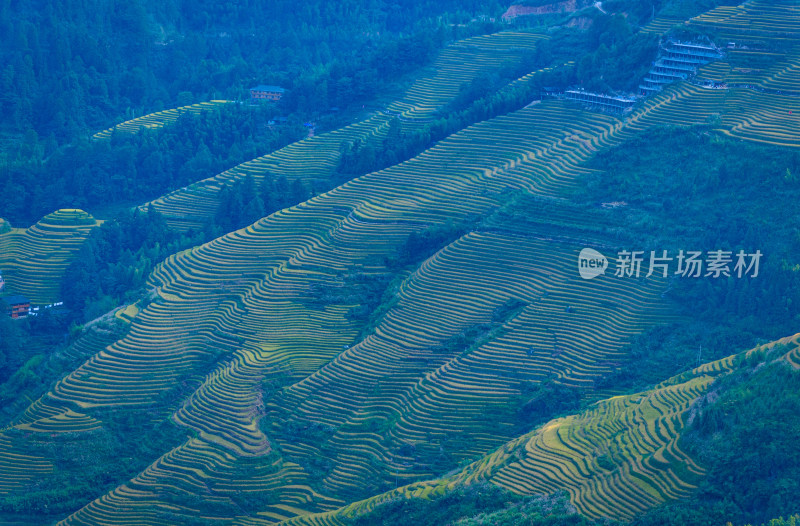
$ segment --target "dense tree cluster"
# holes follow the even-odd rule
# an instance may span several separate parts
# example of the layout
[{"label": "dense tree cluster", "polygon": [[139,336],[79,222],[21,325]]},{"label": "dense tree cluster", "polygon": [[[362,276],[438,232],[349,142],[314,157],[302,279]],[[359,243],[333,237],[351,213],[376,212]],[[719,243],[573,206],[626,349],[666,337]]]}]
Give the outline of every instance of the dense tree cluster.
[{"label": "dense tree cluster", "polygon": [[137,296],[147,277],[155,265],[171,254],[203,241],[203,233],[181,234],[168,229],[162,217],[152,207],[145,212],[136,209],[122,213],[118,218],[106,222],[98,228],[94,229],[74,260],[66,270],[62,283],[62,297],[67,307],[71,309],[75,320],[79,322],[100,316],[126,300]]},{"label": "dense tree cluster", "polygon": [[41,138],[52,135],[60,142],[72,139],[83,131],[103,128],[124,117],[174,106],[181,95],[185,101],[241,97],[248,86],[260,82],[279,83],[292,90],[286,106],[291,110],[340,106],[373,94],[378,82],[425,61],[443,35],[436,32],[439,16],[446,14],[455,22],[468,21],[478,10],[498,10],[498,3],[423,0],[311,2],[277,1],[236,3],[172,0],[106,0],[99,2],[46,3],[24,0],[0,5],[0,65],[0,107],[3,127],[19,130],[34,129]]},{"label": "dense tree cluster", "polygon": [[4,381],[12,371],[20,365],[15,358],[18,354],[24,343],[25,339],[25,334],[22,329],[16,321],[7,316],[3,315],[0,318],[0,346],[0,384]]},{"label": "dense tree cluster", "polygon": [[[698,404],[688,435],[683,440],[684,445],[709,471],[695,494],[686,501],[667,504],[648,513],[633,522],[633,526],[705,526],[711,524],[761,524],[788,513],[797,513],[800,496],[800,455],[796,442],[800,426],[800,372],[781,362],[764,365],[764,356],[758,354],[740,361],[740,369],[717,385],[713,401]],[[782,523],[777,521],[770,526]]]},{"label": "dense tree cluster", "polygon": [[30,224],[46,213],[61,207],[80,207],[95,213],[99,201],[136,204],[231,166],[300,137],[292,125],[270,135],[261,128],[270,117],[256,112],[249,128],[242,118],[212,117],[213,121],[184,123],[183,130],[199,125],[205,129],[192,137],[165,132],[101,143],[85,140],[89,133],[144,113],[213,98],[247,99],[247,88],[258,83],[279,84],[288,90],[278,105],[263,111],[287,116],[290,122],[305,122],[333,109],[363,104],[381,93],[402,75],[428,62],[439,48],[451,39],[497,28],[497,23],[469,23],[478,10],[499,10],[498,3],[423,0],[314,2],[227,3],[141,0],[59,4],[24,1],[0,5],[0,116],[0,129],[10,138],[0,150],[0,213],[18,225]]},{"label": "dense tree cluster", "polygon": [[690,129],[666,129],[652,131],[617,148],[597,156],[591,166],[603,170],[589,179],[585,195],[593,203],[624,201],[629,205],[618,210],[618,224],[625,224],[629,235],[637,238],[642,247],[664,250],[699,250],[760,251],[764,254],[758,279],[675,279],[669,295],[692,310],[695,318],[722,324],[735,323],[744,330],[770,340],[795,332],[800,313],[800,277],[793,264],[800,259],[800,240],[795,226],[800,219],[793,204],[800,196],[796,173],[800,173],[800,153],[790,148],[772,147],[728,139],[704,127]]},{"label": "dense tree cluster", "polygon": [[258,186],[251,175],[225,186],[220,193],[220,201],[215,218],[215,224],[221,232],[227,232],[244,227],[274,212],[297,204],[307,200],[313,195],[313,189],[298,179],[293,179],[291,184],[283,174],[277,178],[267,172]]},{"label": "dense tree cluster", "polygon": [[[468,20],[479,4],[419,2],[312,2],[290,8],[284,5],[202,5],[142,0],[134,2],[103,2],[98,6],[36,6],[31,2],[21,2],[13,17],[0,17],[8,38],[0,46],[0,57],[8,59],[0,77],[1,127],[20,133],[16,148],[9,149],[0,163],[0,186],[9,190],[0,194],[0,210],[16,224],[28,224],[60,206],[92,209],[101,200],[134,204],[214,173],[300,136],[293,125],[269,134],[262,127],[271,115],[289,115],[291,122],[374,98],[389,82],[429,61],[443,43],[466,34],[498,28],[491,22],[459,28],[433,18],[444,12],[453,20]],[[498,104],[498,90],[523,73],[583,56],[562,78],[548,79],[550,86],[563,87],[575,83],[594,90],[632,90],[655,56],[655,38],[636,33],[636,26],[651,13],[675,3],[651,1],[645,6],[621,0],[607,6],[636,16],[592,12],[588,31],[561,26],[518,66],[483,75],[464,86],[454,101],[427,128],[402,135],[396,122],[382,145],[353,143],[344,147],[338,182],[410,158],[447,135],[476,121],[519,108],[537,94],[519,89]],[[87,133],[138,113],[214,97],[241,98],[249,85],[259,82],[277,83],[289,89],[280,104],[249,114],[229,108],[205,117],[186,116],[171,130],[97,143],[79,139]],[[491,13],[500,5],[480,4],[480,11]],[[292,23],[299,17],[307,23],[302,26]]]},{"label": "dense tree cluster", "polygon": [[561,68],[539,73],[532,81],[515,85],[513,81],[525,74],[536,70],[537,54],[533,53],[515,67],[507,67],[491,75],[485,74],[468,83],[463,84],[454,100],[439,111],[435,119],[421,127],[404,130],[400,118],[396,117],[390,121],[386,137],[378,143],[359,140],[343,143],[340,148],[341,154],[333,182],[342,182],[354,177],[382,169],[412,158],[446,137],[477,122],[518,110],[541,96],[542,88],[546,86],[567,86],[575,77],[571,68]]},{"label": "dense tree cluster", "polygon": [[583,56],[577,63],[576,75],[581,87],[590,91],[609,92],[617,91],[634,92],[641,80],[647,73],[656,57],[658,49],[658,36],[650,34],[636,33],[627,18],[620,14],[605,16],[596,16],[588,32],[589,44],[594,51]]},{"label": "dense tree cluster", "polygon": [[143,130],[135,135],[115,131],[110,140],[80,141],[66,148],[50,150],[46,140],[43,145],[32,130],[28,132],[25,144],[14,161],[0,166],[0,209],[2,216],[18,226],[30,224],[57,208],[82,208],[102,217],[110,215],[121,205],[130,206],[159,196],[168,191],[214,175],[226,169],[303,137],[306,130],[296,122],[276,127],[266,126],[274,112],[273,108],[230,104],[215,110],[199,114],[183,113],[174,124],[154,130]]},{"label": "dense tree cluster", "polygon": [[593,521],[578,514],[563,493],[545,496],[524,497],[489,483],[477,483],[466,486],[457,486],[444,494],[427,498],[398,498],[385,501],[345,522],[349,526],[409,524],[424,524],[428,526],[445,526],[449,525],[468,526],[600,526],[604,521]]},{"label": "dense tree cluster", "polygon": [[[620,13],[624,12],[631,22],[637,26],[643,25],[650,21],[655,16],[667,16],[687,19],[721,5],[737,5],[742,3],[738,0],[604,0],[601,6],[604,11],[612,13]],[[518,4],[530,6],[540,6],[553,4],[555,0],[519,0]],[[587,6],[593,6],[594,2],[585,0],[577,4]],[[557,12],[557,16],[562,13]]]},{"label": "dense tree cluster", "polygon": [[245,226],[273,212],[306,200],[311,196],[311,190],[297,179],[290,184],[284,176],[275,178],[267,174],[258,188],[250,175],[223,188],[215,223],[201,232],[180,233],[168,228],[162,216],[151,207],[144,211],[137,208],[120,212],[117,218],[105,222],[92,232],[75,259],[66,270],[62,283],[62,298],[72,313],[72,319],[78,322],[95,318],[127,300],[138,298],[147,277],[157,263],[174,253],[222,234]]}]

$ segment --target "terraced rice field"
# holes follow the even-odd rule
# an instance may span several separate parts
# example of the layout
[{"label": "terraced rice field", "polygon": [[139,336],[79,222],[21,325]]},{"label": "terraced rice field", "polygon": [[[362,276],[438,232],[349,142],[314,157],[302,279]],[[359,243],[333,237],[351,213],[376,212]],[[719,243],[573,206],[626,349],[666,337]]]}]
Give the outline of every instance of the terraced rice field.
[{"label": "terraced rice field", "polygon": [[800,46],[793,46],[789,53],[783,53],[737,49],[728,50],[726,58],[722,60],[713,62],[701,68],[698,72],[698,80],[709,80],[735,87],[747,87],[761,91],[792,96],[800,96]]},{"label": "terraced rice field", "polygon": [[[491,472],[490,480],[517,493],[540,494],[566,489],[572,502],[582,514],[592,517],[612,517],[631,519],[641,512],[665,501],[687,496],[704,473],[703,469],[679,448],[678,441],[690,405],[707,390],[713,378],[706,375],[699,375],[689,381],[634,395],[617,397],[601,402],[585,413],[556,420],[514,443],[505,454],[506,465],[495,469],[492,463],[500,459],[490,459],[483,468]],[[520,460],[510,460],[516,452]]]},{"label": "terraced rice field", "polygon": [[[55,471],[53,463],[32,450],[29,439],[32,433],[42,436],[54,437],[63,433],[88,433],[99,428],[101,423],[88,415],[79,413],[72,408],[63,408],[59,410],[44,405],[42,400],[27,400],[30,405],[25,410],[25,400],[16,400],[11,403],[22,408],[21,414],[8,426],[1,427],[0,444],[0,496],[18,493],[19,487],[34,481],[38,478],[45,478]],[[99,352],[114,339],[104,328],[97,330],[89,329],[64,353],[65,357],[73,361],[82,361]]]},{"label": "terraced rice field", "polygon": [[727,51],[726,60],[704,66],[698,73],[699,78],[736,85],[744,85],[792,96],[800,96],[800,44],[797,37],[800,32],[800,6],[796,2],[755,0],[738,6],[723,6],[692,19],[689,25],[701,31],[710,31],[731,42],[735,46]]},{"label": "terraced rice field", "polygon": [[[542,381],[548,378],[591,389],[593,379],[621,357],[618,350],[653,318],[670,314],[658,301],[659,284],[615,284],[582,286],[571,279],[576,249],[510,236],[471,233],[435,256],[403,284],[396,304],[374,335],[347,350],[310,377],[286,389],[281,398],[273,402],[279,423],[313,421],[334,430],[325,443],[282,435],[278,425],[272,433],[286,454],[303,457],[319,448],[335,448],[335,467],[322,483],[332,494],[345,495],[364,481],[381,475],[375,464],[385,464],[385,471],[406,481],[433,475],[431,467],[414,462],[419,455],[430,457],[443,445],[460,459],[472,457],[497,445],[500,436],[513,437],[512,425],[498,411],[519,392],[520,383]],[[492,311],[512,297],[525,303],[521,311],[472,348],[447,348],[446,337],[490,319]],[[449,444],[449,438],[460,435],[471,437],[463,444]],[[414,453],[403,453],[403,445],[413,445]],[[346,385],[347,401],[337,400]],[[480,266],[471,262],[479,259],[492,262]]]},{"label": "terraced rice field", "polygon": [[44,305],[58,301],[63,273],[92,229],[99,224],[92,216],[82,210],[72,209],[62,209],[47,215],[37,223],[26,229],[13,229],[0,235],[0,270],[6,282],[6,294],[21,294],[29,298],[33,304]]},{"label": "terraced rice field", "polygon": [[231,102],[223,100],[213,100],[196,104],[184,106],[152,113],[123,122],[105,130],[98,132],[93,135],[93,139],[107,139],[111,137],[113,132],[134,134],[144,129],[156,129],[174,122],[182,115],[186,113],[192,113],[196,114],[208,111]]},{"label": "terraced rice field", "polygon": [[660,35],[668,32],[675,26],[684,24],[686,20],[676,17],[660,16],[655,18],[645,25],[640,28],[640,32],[648,34],[655,34]]},{"label": "terraced rice field", "polygon": [[[157,298],[123,314],[131,324],[127,335],[101,349],[58,383],[0,435],[24,449],[26,433],[41,438],[67,430],[82,437],[105,425],[103,410],[140,415],[156,408],[188,431],[186,440],[129,480],[64,519],[61,524],[149,524],[189,522],[200,515],[219,524],[271,524],[286,520],[311,524],[336,524],[336,509],[399,482],[412,484],[402,490],[418,496],[442,490],[442,483],[422,483],[464,459],[502,448],[464,472],[459,481],[487,479],[525,494],[567,488],[574,503],[588,515],[622,515],[686,493],[703,473],[676,445],[688,406],[728,364],[722,361],[641,394],[610,399],[593,410],[556,421],[503,447],[513,436],[511,414],[501,411],[526,386],[548,379],[592,393],[594,381],[620,361],[624,347],[637,332],[675,316],[662,297],[665,285],[660,279],[577,278],[576,255],[586,244],[614,252],[605,225],[569,219],[568,209],[522,226],[498,213],[516,194],[537,195],[559,203],[589,170],[583,164],[595,154],[656,126],[713,122],[722,131],[743,139],[798,145],[796,118],[780,112],[797,104],[794,98],[745,90],[710,90],[679,83],[649,99],[623,120],[553,99],[471,126],[408,161],[365,176],[201,246],[169,257],[149,278]],[[341,141],[382,133],[390,116],[381,114],[337,132],[315,137],[154,202],[179,229],[201,223],[210,213],[221,181],[263,170],[320,178],[333,168]],[[417,266],[402,271],[392,285],[391,297],[368,324],[350,315],[359,298],[336,291],[359,291],[359,281],[394,272],[391,262],[411,232],[460,224],[466,232]],[[410,126],[448,100],[462,82],[481,71],[476,64],[473,74],[423,77],[394,108]],[[497,40],[483,37],[446,51],[437,66],[444,68],[464,52],[484,66],[534,37],[509,34]],[[19,476],[27,464],[45,480],[49,458],[7,457],[0,453],[0,480],[9,480],[5,491],[25,491],[27,480]],[[252,514],[237,504],[242,493],[271,497]],[[440,450],[446,457],[440,466],[430,461]],[[511,300],[516,307],[497,318]]]},{"label": "terraced rice field", "polygon": [[169,225],[182,230],[201,227],[214,216],[218,202],[218,193],[222,186],[249,175],[258,183],[267,172],[277,177],[283,175],[290,179],[299,179],[305,182],[327,181],[337,166],[341,144],[359,139],[363,141],[382,141],[392,118],[398,118],[404,129],[412,129],[430,122],[438,110],[457,95],[462,84],[470,81],[482,73],[491,72],[503,66],[516,63],[546,35],[536,33],[504,32],[465,39],[445,49],[436,60],[409,89],[403,98],[391,104],[384,110],[362,121],[335,131],[318,135],[292,144],[275,152],[239,165],[218,175],[173,192],[149,203],[165,216]]},{"label": "terraced rice field", "polygon": [[[398,286],[397,301],[367,338],[356,340],[360,324],[348,317],[349,304],[317,305],[309,295],[314,286],[339,286],[352,272],[377,273],[411,231],[490,212],[516,191],[557,195],[585,171],[579,164],[612,138],[620,121],[550,101],[461,131],[412,161],[358,179],[306,203],[266,218],[250,227],[168,259],[151,277],[160,298],[134,316],[128,335],[97,354],[61,382],[27,414],[24,424],[34,430],[41,419],[50,431],[69,409],[91,416],[95,408],[136,409],[167,399],[178,384],[200,382],[191,395],[173,405],[175,422],[194,430],[195,437],[153,464],[138,477],[70,517],[64,524],[126,521],[120,510],[144,516],[159,508],[186,517],[195,511],[166,498],[158,488],[177,487],[187,503],[199,484],[217,487],[229,473],[254,459],[294,475],[262,480],[282,495],[281,507],[268,510],[273,520],[306,511],[323,511],[341,504],[331,498],[363,494],[388,479],[413,480],[433,476],[432,466],[416,464],[403,446],[410,444],[422,451],[445,447],[457,460],[491,449],[512,436],[508,423],[485,417],[519,389],[520,382],[547,378],[587,388],[620,357],[620,351],[633,333],[670,315],[660,298],[662,282],[575,282],[574,264],[579,247],[550,240],[549,232],[473,231],[431,258]],[[454,337],[477,324],[492,322],[492,313],[512,297],[525,305],[515,316],[498,322],[470,349],[447,347]],[[309,462],[321,453],[332,465],[323,477],[311,476]],[[277,397],[264,391],[265,379],[289,386]],[[310,425],[320,433],[296,436],[291,430]],[[212,367],[218,353],[228,357]],[[461,441],[448,441],[457,431]]]},{"label": "terraced rice field", "polygon": [[[428,75],[423,75],[408,91],[404,98],[389,105],[386,111],[346,128],[295,143],[274,153],[242,164],[218,175],[171,193],[150,203],[164,215],[171,226],[180,229],[199,228],[214,215],[221,186],[250,174],[257,182],[267,172],[308,181],[328,179],[338,162],[340,146],[343,142],[367,138],[381,140],[391,118],[396,115],[406,128],[418,126],[430,121],[435,112],[458,93],[459,87],[484,71],[519,58],[521,50],[532,48],[543,34],[509,32],[465,39],[444,50]],[[661,97],[656,101],[665,111],[649,112],[655,105],[646,101],[646,108],[630,117],[635,121],[645,116],[650,120],[665,118],[665,123],[702,123],[718,115],[724,115],[722,131],[743,139],[782,145],[796,145],[799,126],[796,95],[800,93],[800,82],[793,82],[800,73],[800,48],[784,56],[777,65],[765,71],[743,73],[725,61],[712,63],[702,69],[698,77],[734,84],[745,84],[771,90],[781,90],[783,94],[761,93],[752,96],[739,93],[746,88],[726,90],[695,89],[683,83],[672,92],[678,103],[670,104]],[[781,36],[783,27],[768,26],[769,20],[793,15],[797,8],[786,4],[778,10],[763,2],[752,2],[746,16],[756,15],[763,22],[757,27]],[[691,21],[699,28],[710,25],[739,27],[730,21],[722,23],[739,12],[721,8]],[[740,107],[728,104],[729,97],[733,102],[749,98],[754,102]],[[733,50],[733,54],[746,54],[744,50]],[[795,46],[796,40],[786,45]],[[639,129],[635,124],[629,130]],[[731,96],[723,95],[730,90]]]},{"label": "terraced rice field", "polygon": [[708,89],[685,83],[676,83],[654,96],[649,98],[620,125],[620,138],[629,138],[633,134],[658,125],[710,124],[717,130],[734,137],[750,141],[798,148],[800,140],[800,97],[759,92],[745,88],[721,89]]},{"label": "terraced rice field", "polygon": [[5,435],[0,438],[0,449],[3,453],[0,457],[0,471],[3,475],[0,479],[0,495],[6,495],[13,492],[19,487],[52,471],[52,464],[42,458],[27,454],[25,447],[19,447],[18,442],[14,437]]},{"label": "terraced rice field", "polygon": [[[317,305],[309,296],[315,286],[342,287],[352,273],[378,274],[409,232],[489,213],[516,191],[558,197],[586,171],[580,164],[599,149],[622,141],[635,132],[665,122],[704,122],[725,94],[681,84],[656,97],[626,121],[585,112],[560,101],[549,101],[472,127],[453,136],[413,160],[367,176],[200,247],[169,258],[151,277],[160,297],[133,317],[130,333],[87,361],[27,412],[23,425],[32,430],[97,425],[90,417],[95,408],[140,409],[163,400],[180,384],[199,384],[187,398],[173,402],[174,421],[194,431],[194,437],[147,468],[143,473],[65,520],[64,524],[115,523],[139,519],[154,524],[165,512],[184,519],[198,513],[190,504],[194,495],[219,499],[219,510],[229,510],[231,494],[205,487],[224,487],[232,473],[257,460],[267,469],[249,483],[272,489],[279,502],[246,521],[267,523],[309,512],[332,510],[343,503],[338,498],[356,498],[396,479],[409,482],[434,476],[434,468],[414,460],[442,447],[454,461],[490,450],[511,437],[510,425],[494,413],[523,383],[550,379],[591,389],[592,381],[614,364],[631,335],[670,314],[659,297],[664,285],[658,282],[574,282],[572,270],[579,246],[553,241],[551,230],[519,232],[510,226],[474,230],[432,257],[400,283],[394,303],[367,337],[358,341],[359,323],[346,316],[351,304]],[[449,346],[457,335],[488,322],[490,326],[468,349]],[[492,313],[511,298],[524,306],[510,318],[491,325]],[[637,497],[640,506],[677,493],[668,493]],[[328,464],[322,473],[312,473],[314,458],[325,458]],[[263,387],[271,382],[288,386],[277,393]],[[173,487],[168,500],[160,488]],[[219,354],[228,358],[213,366]]]},{"label": "terraced rice field", "polygon": [[641,512],[664,501],[689,495],[706,470],[680,448],[679,439],[690,417],[692,404],[707,392],[714,379],[732,370],[740,358],[755,352],[778,347],[779,358],[793,364],[800,351],[800,334],[761,347],[706,364],[690,372],[668,380],[648,391],[601,401],[582,413],[556,419],[525,435],[507,443],[482,459],[469,465],[454,475],[440,479],[414,483],[368,499],[350,504],[335,511],[301,517],[285,522],[286,526],[336,526],[393,498],[428,498],[446,493],[456,487],[481,482],[491,482],[519,494],[528,495],[566,491],[580,513],[597,518],[631,519]]},{"label": "terraced rice field", "polygon": [[457,95],[462,84],[467,83],[474,79],[478,73],[492,71],[502,64],[510,65],[518,61],[522,52],[529,51],[535,48],[537,42],[548,37],[539,33],[503,32],[494,34],[477,36],[458,41],[442,52],[429,73],[420,77],[401,100],[396,101],[387,107],[387,111],[398,114],[403,122],[412,125],[428,122],[438,109]]},{"label": "terraced rice field", "polygon": [[800,6],[792,0],[754,0],[735,6],[722,6],[691,19],[689,24],[699,27],[710,27],[726,38],[740,38],[748,37],[753,40],[770,39],[795,41],[800,30]]}]

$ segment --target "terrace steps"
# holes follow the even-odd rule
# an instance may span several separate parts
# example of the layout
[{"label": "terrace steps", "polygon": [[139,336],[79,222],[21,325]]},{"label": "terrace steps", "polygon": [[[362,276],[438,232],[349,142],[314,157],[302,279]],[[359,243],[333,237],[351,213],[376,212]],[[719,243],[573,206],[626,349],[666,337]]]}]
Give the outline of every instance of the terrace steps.
[{"label": "terrace steps", "polygon": [[564,490],[581,514],[597,518],[630,519],[654,505],[690,494],[706,470],[682,450],[678,444],[695,402],[707,393],[715,378],[732,371],[743,358],[757,351],[773,349],[778,353],[771,358],[789,362],[799,354],[800,334],[763,346],[709,363],[666,381],[645,392],[602,400],[580,413],[553,420],[522,436],[511,440],[494,451],[453,474],[443,478],[414,483],[355,502],[333,511],[296,517],[285,522],[286,526],[339,525],[385,502],[398,498],[429,498],[462,486],[489,482],[523,495],[546,494]]},{"label": "terrace steps", "polygon": [[6,293],[25,295],[34,305],[47,305],[58,301],[60,296],[60,286],[64,272],[86,238],[94,227],[101,223],[84,211],[75,209],[62,209],[45,216],[33,225],[25,229],[12,229],[0,235],[0,270],[6,282]]},{"label": "terrace steps", "polygon": [[215,109],[222,105],[231,103],[222,99],[204,102],[151,113],[123,122],[105,130],[98,132],[93,135],[93,139],[110,139],[114,132],[130,134],[134,134],[144,129],[156,129],[175,122],[180,116],[186,113],[190,113],[197,114]]},{"label": "terrace steps", "polygon": [[[509,417],[496,410],[527,383],[554,381],[591,392],[593,381],[622,359],[624,347],[636,333],[673,315],[661,296],[665,284],[658,279],[578,281],[574,267],[580,243],[555,238],[566,212],[552,212],[552,223],[485,228],[471,219],[496,213],[516,194],[547,196],[556,203],[590,171],[582,165],[596,153],[656,126],[714,122],[714,126],[745,138],[792,142],[797,132],[760,102],[762,94],[746,90],[709,90],[678,83],[643,104],[624,120],[587,112],[553,99],[468,127],[407,162],[352,180],[338,188],[203,245],[167,258],[149,277],[158,297],[131,319],[129,333],[95,354],[30,408],[23,425],[41,421],[57,427],[69,423],[52,417],[67,408],[91,416],[100,409],[142,410],[169,399],[173,420],[188,429],[187,440],[129,481],[64,520],[65,525],[96,522],[156,524],[167,516],[182,518],[200,514],[198,495],[214,503],[214,521],[267,524],[296,513],[286,523],[336,524],[337,499],[354,500],[400,480],[412,483],[392,494],[429,495],[454,482],[419,482],[437,471],[421,459],[442,447],[454,462],[502,448],[463,472],[463,480],[491,480],[526,493],[556,487],[568,489],[576,506],[593,516],[615,513],[621,508],[641,509],[688,492],[702,472],[676,445],[687,407],[730,362],[722,361],[642,395],[609,399],[601,409],[568,417],[514,441]],[[357,300],[344,298],[321,305],[314,291],[340,288],[354,276],[382,274],[410,233],[456,223],[467,232],[406,273],[369,332],[348,314]],[[233,489],[245,480],[255,488],[267,488],[279,500],[247,518],[234,509]],[[177,226],[201,222],[204,212],[190,214],[191,192],[181,191],[159,202]],[[413,116],[433,111],[423,87],[439,81],[421,79],[399,110]],[[499,321],[492,315],[511,298],[523,302],[519,311]],[[597,464],[596,444],[613,435],[608,451],[608,470]],[[463,48],[473,56],[492,56],[486,42],[479,40]],[[596,224],[586,226],[594,242],[616,243]],[[387,118],[377,116],[358,133],[373,133]],[[588,478],[589,468],[607,471],[599,481]],[[323,147],[318,166],[332,167]],[[241,469],[252,469],[250,479],[237,478]],[[458,336],[470,330],[475,334],[464,344]],[[580,229],[574,220],[569,234],[579,237]],[[17,431],[11,428],[0,435],[5,441]],[[517,44],[497,45],[504,54]]]}]

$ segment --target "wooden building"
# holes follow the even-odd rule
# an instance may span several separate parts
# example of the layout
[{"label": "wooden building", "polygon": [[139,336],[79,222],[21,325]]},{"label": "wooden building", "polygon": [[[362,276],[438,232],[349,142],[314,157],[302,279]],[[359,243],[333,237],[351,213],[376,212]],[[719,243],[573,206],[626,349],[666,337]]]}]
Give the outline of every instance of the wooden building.
[{"label": "wooden building", "polygon": [[265,85],[258,85],[250,89],[250,97],[251,101],[265,101],[276,102],[280,100],[285,92],[283,88],[277,86]]},{"label": "wooden building", "polygon": [[589,108],[596,109],[613,113],[623,113],[632,109],[636,102],[634,98],[595,93],[579,90],[567,90],[565,93],[565,99],[572,100],[581,103]]},{"label": "wooden building", "polygon": [[659,56],[646,77],[639,86],[641,94],[648,95],[662,90],[664,86],[677,81],[686,80],[695,75],[699,67],[712,61],[723,57],[723,53],[713,44],[708,44],[685,42],[670,40],[660,46]]},{"label": "wooden building", "polygon": [[13,295],[0,299],[0,304],[3,308],[6,314],[7,315],[14,319],[22,318],[29,315],[31,307],[30,301],[25,297],[21,295]]}]

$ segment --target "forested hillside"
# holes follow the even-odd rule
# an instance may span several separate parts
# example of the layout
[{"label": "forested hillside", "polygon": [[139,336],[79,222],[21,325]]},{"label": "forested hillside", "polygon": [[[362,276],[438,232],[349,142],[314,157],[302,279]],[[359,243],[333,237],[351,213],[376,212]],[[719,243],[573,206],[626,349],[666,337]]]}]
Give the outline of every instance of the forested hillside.
[{"label": "forested hillside", "polygon": [[371,97],[382,81],[423,63],[437,46],[436,18],[445,15],[458,22],[496,9],[497,3],[404,1],[289,2],[285,1],[236,3],[135,0],[98,2],[49,3],[33,1],[5,2],[0,10],[1,31],[5,36],[0,52],[4,65],[2,76],[2,113],[5,130],[34,130],[43,141],[52,134],[58,141],[75,137],[80,132],[106,127],[122,117],[208,99],[241,98],[252,84],[275,83],[293,89],[285,102],[288,111],[325,110]]},{"label": "forested hillside", "polygon": [[[110,157],[106,145],[93,144],[89,139],[93,132],[142,114],[211,99],[247,100],[249,87],[265,83],[282,85],[288,92],[272,115],[288,116],[295,125],[325,113],[367,103],[388,90],[405,74],[429,62],[444,42],[462,33],[491,30],[495,25],[459,27],[477,14],[477,4],[465,2],[264,2],[240,3],[157,1],[73,3],[17,2],[0,5],[0,32],[5,36],[0,44],[0,130],[7,139],[0,151],[0,212],[14,224],[26,227],[56,207],[97,207],[102,195],[106,204],[123,203],[130,206],[277,148],[301,137],[296,130],[267,131],[252,128],[253,116],[230,115],[234,110],[223,110],[209,122],[184,119],[183,128],[204,128],[191,138],[157,136],[144,139],[129,138],[131,146],[120,145]],[[491,12],[497,6],[481,3],[481,12]],[[259,123],[269,119],[261,112],[254,116]]]}]

